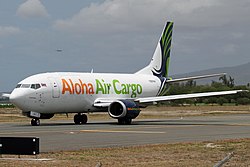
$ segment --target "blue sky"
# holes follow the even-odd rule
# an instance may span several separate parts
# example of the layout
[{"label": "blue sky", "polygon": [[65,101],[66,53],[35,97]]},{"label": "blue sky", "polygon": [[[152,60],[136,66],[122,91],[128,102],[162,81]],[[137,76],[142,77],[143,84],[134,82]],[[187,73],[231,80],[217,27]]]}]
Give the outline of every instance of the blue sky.
[{"label": "blue sky", "polygon": [[[151,58],[164,25],[167,20],[174,21],[174,28],[170,68],[170,74],[177,74],[218,67],[233,66],[250,62],[249,49],[250,35],[250,1],[242,0],[138,0],[76,0],[72,1],[66,0],[0,0],[0,91],[11,91],[19,81],[30,75],[43,72],[60,71],[84,71],[107,72],[133,73],[147,65]],[[62,52],[57,52],[56,49],[62,49]]]}]

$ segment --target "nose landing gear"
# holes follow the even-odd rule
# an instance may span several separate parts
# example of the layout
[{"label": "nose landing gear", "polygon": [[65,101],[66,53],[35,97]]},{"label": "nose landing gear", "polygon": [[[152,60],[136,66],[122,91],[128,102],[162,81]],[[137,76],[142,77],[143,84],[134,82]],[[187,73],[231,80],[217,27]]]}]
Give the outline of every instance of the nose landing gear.
[{"label": "nose landing gear", "polygon": [[39,126],[40,124],[40,120],[38,119],[32,119],[31,121],[31,125],[34,126]]},{"label": "nose landing gear", "polygon": [[74,120],[75,124],[79,125],[82,124],[86,124],[88,120],[87,116],[88,115],[79,113],[74,116]]}]

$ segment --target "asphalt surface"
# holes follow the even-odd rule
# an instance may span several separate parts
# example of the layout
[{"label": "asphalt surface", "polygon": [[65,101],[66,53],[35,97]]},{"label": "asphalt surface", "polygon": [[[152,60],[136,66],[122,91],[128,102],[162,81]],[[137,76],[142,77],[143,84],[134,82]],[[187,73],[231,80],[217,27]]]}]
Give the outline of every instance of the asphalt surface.
[{"label": "asphalt surface", "polygon": [[58,121],[42,120],[40,126],[34,127],[27,123],[0,123],[0,137],[7,137],[11,136],[20,137],[40,137],[40,151],[45,152],[65,150],[78,150],[84,148],[109,147],[120,146],[142,145],[148,144],[171,143],[201,141],[210,141],[222,139],[250,138],[250,115],[228,115],[226,116],[215,116],[193,117],[178,118],[143,120],[137,120],[135,119],[132,125],[117,125],[116,120],[108,121],[102,121],[90,122],[85,125],[75,125],[71,122],[67,121]]}]

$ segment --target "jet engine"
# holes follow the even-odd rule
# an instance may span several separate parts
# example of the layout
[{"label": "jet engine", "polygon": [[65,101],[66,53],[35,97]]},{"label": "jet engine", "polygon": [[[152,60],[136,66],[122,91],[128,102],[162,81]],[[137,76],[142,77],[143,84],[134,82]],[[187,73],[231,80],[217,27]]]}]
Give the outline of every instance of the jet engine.
[{"label": "jet engine", "polygon": [[108,108],[108,112],[111,117],[115,119],[122,120],[120,119],[130,120],[135,118],[139,115],[140,111],[141,111],[139,107],[134,101],[128,100],[120,100],[112,102]]}]

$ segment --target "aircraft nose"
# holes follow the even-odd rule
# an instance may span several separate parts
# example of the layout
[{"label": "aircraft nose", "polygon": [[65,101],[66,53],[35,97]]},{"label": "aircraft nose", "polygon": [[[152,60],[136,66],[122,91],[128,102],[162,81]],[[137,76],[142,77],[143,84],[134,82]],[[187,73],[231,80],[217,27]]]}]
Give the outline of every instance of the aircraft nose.
[{"label": "aircraft nose", "polygon": [[17,107],[22,108],[22,106],[23,106],[25,101],[23,97],[23,94],[19,91],[13,91],[10,95],[9,99],[11,103],[12,103],[17,106]]}]

